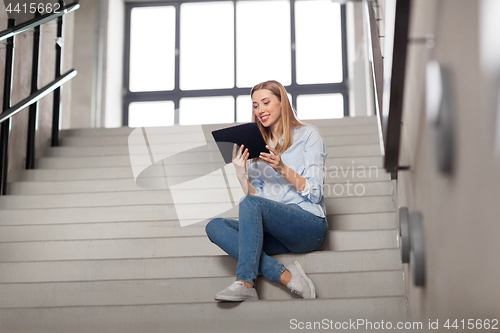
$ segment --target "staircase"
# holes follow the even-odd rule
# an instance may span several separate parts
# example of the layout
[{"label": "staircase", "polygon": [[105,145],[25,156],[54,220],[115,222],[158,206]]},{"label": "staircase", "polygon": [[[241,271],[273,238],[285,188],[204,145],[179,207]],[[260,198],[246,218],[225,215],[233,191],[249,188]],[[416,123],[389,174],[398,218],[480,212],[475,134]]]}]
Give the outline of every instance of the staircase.
[{"label": "staircase", "polygon": [[[0,197],[0,332],[282,332],[317,322],[335,328],[335,324],[359,320],[396,323],[407,319],[404,275],[401,264],[392,183],[382,167],[376,120],[373,116],[308,122],[320,128],[328,150],[325,192],[330,232],[327,241],[320,251],[306,254],[286,254],[276,256],[282,264],[297,259],[316,285],[318,300],[303,300],[292,295],[284,288],[260,278],[256,284],[261,301],[237,303],[216,303],[213,295],[235,280],[236,262],[208,240],[203,229],[207,221],[181,228],[167,190],[144,190],[134,183],[127,144],[131,128],[107,129],[67,130],[62,133],[62,147],[51,148],[47,156],[38,159],[38,170],[10,172],[10,196]],[[231,209],[221,215],[237,218],[237,209]],[[228,125],[205,127],[212,130]],[[359,330],[371,330],[364,325]]]}]

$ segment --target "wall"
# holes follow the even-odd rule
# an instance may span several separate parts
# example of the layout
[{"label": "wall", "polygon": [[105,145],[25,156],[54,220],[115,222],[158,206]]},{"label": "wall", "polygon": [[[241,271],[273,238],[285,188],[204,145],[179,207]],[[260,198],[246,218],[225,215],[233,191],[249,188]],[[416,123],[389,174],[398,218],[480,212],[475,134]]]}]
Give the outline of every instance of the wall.
[{"label": "wall", "polygon": [[[11,100],[11,106],[30,95],[33,36],[33,30],[16,35],[15,40],[15,51],[13,90]],[[40,57],[38,89],[55,79],[55,49],[56,21],[52,21],[41,26],[41,34]],[[25,168],[27,134],[28,108],[12,117],[12,127],[9,151],[9,170]],[[52,105],[53,95],[52,93],[39,100],[38,127],[36,142],[36,156],[41,156],[50,145],[52,122]],[[71,13],[64,16],[64,26],[63,73],[71,69],[73,25],[74,15]],[[5,4],[12,2],[5,0],[0,3],[0,30],[7,29],[7,18],[16,18],[16,25],[35,17],[24,13],[7,13]],[[62,127],[67,128],[70,121],[69,107],[71,98],[71,80],[62,89]],[[1,93],[3,96],[3,90],[5,63],[5,46],[0,48],[0,73]],[[16,4],[19,1],[11,1]],[[51,1],[42,1],[46,3]]]},{"label": "wall", "polygon": [[[407,82],[405,88],[402,130],[402,144],[400,165],[410,165],[412,170],[398,172],[398,206],[409,206],[410,211],[419,211],[423,214],[426,257],[427,282],[425,287],[414,287],[409,276],[408,291],[411,318],[427,323],[428,319],[439,318],[441,325],[448,319],[500,319],[500,261],[497,257],[500,253],[500,204],[500,167],[494,160],[494,148],[493,103],[484,103],[484,92],[489,83],[481,70],[479,49],[481,1],[467,0],[413,0],[410,27],[410,39],[423,37],[429,33],[434,34],[434,47],[428,48],[423,42],[411,42],[408,49],[407,70]],[[453,173],[449,175],[438,172],[435,145],[436,133],[426,114],[425,67],[429,59],[437,60],[449,74],[449,90],[453,122],[455,156]]]},{"label": "wall", "polygon": [[122,127],[123,67],[123,60],[125,25],[125,6],[122,0],[109,0],[109,5],[107,27],[107,35],[104,58],[106,63],[105,68],[104,89],[105,89],[103,105],[103,127]]},{"label": "wall", "polygon": [[99,5],[102,1],[80,1],[81,6],[75,14],[75,18],[74,29],[75,33],[74,40],[73,61],[75,69],[78,71],[78,76],[73,79],[73,84],[72,89],[73,95],[71,107],[72,112],[71,121],[71,128],[82,128],[95,127],[95,94],[95,84],[97,51],[99,35],[99,26],[95,23],[98,23]]},{"label": "wall", "polygon": [[75,23],[74,66],[79,72],[79,76],[75,78],[73,86],[72,117],[71,128],[82,128],[119,127],[122,123],[123,56],[124,44],[124,20],[125,6],[123,0],[102,0],[98,1],[80,1],[81,7],[76,14]]},{"label": "wall", "polygon": [[367,105],[368,101],[366,95],[367,87],[371,88],[371,86],[366,84],[371,84],[371,80],[370,73],[370,63],[368,59],[368,53],[366,48],[367,42],[363,22],[363,2],[348,2],[346,5],[346,11],[348,51],[349,93],[350,116],[364,116],[371,115],[371,109]]}]

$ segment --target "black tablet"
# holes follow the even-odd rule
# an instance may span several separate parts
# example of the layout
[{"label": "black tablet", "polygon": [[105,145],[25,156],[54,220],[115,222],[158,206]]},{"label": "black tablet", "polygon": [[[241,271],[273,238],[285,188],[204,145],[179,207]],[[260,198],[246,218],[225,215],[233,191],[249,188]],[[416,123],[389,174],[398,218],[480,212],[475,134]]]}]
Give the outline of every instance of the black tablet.
[{"label": "black tablet", "polygon": [[230,127],[218,130],[212,131],[212,134],[223,157],[226,163],[232,163],[232,154],[234,142],[238,145],[238,149],[242,144],[250,151],[249,159],[259,157],[260,153],[263,152],[269,153],[269,150],[265,147],[266,143],[258,127],[257,123],[253,122],[245,124]]}]

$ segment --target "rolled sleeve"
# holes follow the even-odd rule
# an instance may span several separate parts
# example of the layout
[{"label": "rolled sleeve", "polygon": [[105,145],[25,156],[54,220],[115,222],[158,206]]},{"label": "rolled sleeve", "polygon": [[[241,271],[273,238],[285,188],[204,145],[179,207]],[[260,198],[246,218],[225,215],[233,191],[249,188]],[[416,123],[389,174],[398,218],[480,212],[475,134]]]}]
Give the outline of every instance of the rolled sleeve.
[{"label": "rolled sleeve", "polygon": [[310,134],[307,139],[304,146],[304,155],[305,157],[304,161],[305,167],[301,176],[306,179],[306,185],[303,191],[298,193],[308,200],[313,203],[318,203],[322,200],[323,194],[323,186],[325,173],[324,168],[326,157],[326,147],[318,131],[315,128]]}]

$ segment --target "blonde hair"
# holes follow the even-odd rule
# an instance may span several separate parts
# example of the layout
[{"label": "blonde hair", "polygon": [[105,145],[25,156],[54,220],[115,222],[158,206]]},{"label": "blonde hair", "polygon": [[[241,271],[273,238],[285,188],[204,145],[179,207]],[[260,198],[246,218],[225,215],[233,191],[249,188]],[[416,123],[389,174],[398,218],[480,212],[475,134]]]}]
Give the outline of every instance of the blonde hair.
[{"label": "blonde hair", "polygon": [[[251,90],[250,96],[252,97],[254,92],[263,89],[269,90],[276,96],[277,96],[281,103],[281,115],[280,119],[281,125],[280,127],[284,136],[283,141],[283,145],[277,144],[275,148],[281,153],[287,150],[292,145],[293,135],[293,129],[298,126],[306,126],[297,119],[294,112],[285,89],[283,85],[276,81],[270,80],[255,85]],[[254,112],[252,112],[252,121],[257,123],[266,143],[268,142],[271,137],[271,133],[270,129],[263,126],[256,116]]]}]

